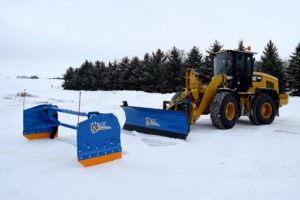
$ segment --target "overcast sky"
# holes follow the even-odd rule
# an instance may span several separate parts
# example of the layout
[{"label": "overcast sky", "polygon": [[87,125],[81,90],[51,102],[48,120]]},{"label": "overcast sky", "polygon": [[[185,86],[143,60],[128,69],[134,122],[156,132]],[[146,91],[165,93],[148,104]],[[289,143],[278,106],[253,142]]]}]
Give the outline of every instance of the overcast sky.
[{"label": "overcast sky", "polygon": [[272,39],[276,45],[282,58],[287,58],[300,40],[300,0],[287,0],[283,1],[269,0],[265,1],[261,0],[241,1],[243,0],[218,1],[184,0],[180,1],[172,0],[112,0],[108,1],[94,0],[72,0],[68,1],[58,0],[18,0],[0,1],[0,76],[32,75],[36,74],[43,77],[61,76],[69,66],[77,67],[86,59],[91,61],[100,60],[106,61],[120,59],[124,56],[143,56],[145,52],[151,52],[159,48],[165,51],[175,46],[186,51],[197,45],[203,53],[216,38],[220,41],[226,49],[235,48],[240,38],[244,39],[245,45],[251,45],[253,51],[258,52],[257,58],[259,58],[268,40]]}]

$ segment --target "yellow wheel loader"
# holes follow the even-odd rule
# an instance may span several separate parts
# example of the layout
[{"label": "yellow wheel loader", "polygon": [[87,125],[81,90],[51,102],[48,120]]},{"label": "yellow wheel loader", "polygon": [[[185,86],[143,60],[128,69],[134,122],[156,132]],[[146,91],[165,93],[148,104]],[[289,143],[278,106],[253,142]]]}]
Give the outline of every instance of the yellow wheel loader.
[{"label": "yellow wheel loader", "polygon": [[253,52],[247,51],[225,50],[215,53],[214,60],[214,76],[207,85],[204,82],[206,77],[197,72],[193,69],[186,70],[185,85],[185,90],[174,95],[171,101],[164,101],[163,105],[163,109],[157,109],[140,107],[128,106],[128,102],[124,101],[122,107],[125,112],[126,117],[126,121],[123,128],[127,130],[134,130],[140,132],[177,138],[186,139],[189,132],[190,125],[194,124],[200,116],[209,114],[213,125],[219,129],[228,129],[233,127],[240,116],[248,116],[251,122],[256,125],[271,124],[276,116],[279,116],[279,108],[288,103],[288,94],[279,92],[279,86],[277,78],[267,74],[253,71],[254,65]]}]

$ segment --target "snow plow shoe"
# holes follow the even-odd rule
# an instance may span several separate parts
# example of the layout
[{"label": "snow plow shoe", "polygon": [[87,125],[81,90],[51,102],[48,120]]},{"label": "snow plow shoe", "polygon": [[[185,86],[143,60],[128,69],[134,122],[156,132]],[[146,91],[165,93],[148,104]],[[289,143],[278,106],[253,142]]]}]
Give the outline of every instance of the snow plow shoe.
[{"label": "snow plow shoe", "polygon": [[126,120],[123,129],[127,130],[140,132],[148,134],[164,136],[173,138],[186,139],[189,132],[189,124],[188,119],[185,113],[181,112],[158,109],[139,107],[128,106],[127,102],[124,102],[124,105],[121,106],[124,111],[126,116]]},{"label": "snow plow shoe", "polygon": [[[106,114],[95,112],[90,112],[86,113],[63,109],[61,109],[54,105],[46,104],[24,110],[23,115],[23,136],[30,140],[45,138],[54,138],[58,136],[58,127],[61,126],[77,130],[77,158],[80,163],[86,167],[114,160],[122,157],[122,151],[120,139],[120,126],[117,118],[111,113]],[[64,123],[58,120],[58,114],[59,112],[87,117],[87,119],[81,122],[77,126]]]}]

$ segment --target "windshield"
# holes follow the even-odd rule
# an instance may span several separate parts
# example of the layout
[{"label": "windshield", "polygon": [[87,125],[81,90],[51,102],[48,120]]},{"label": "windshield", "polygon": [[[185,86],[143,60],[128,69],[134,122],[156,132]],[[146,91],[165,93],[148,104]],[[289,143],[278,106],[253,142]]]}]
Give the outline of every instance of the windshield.
[{"label": "windshield", "polygon": [[231,74],[231,63],[230,54],[226,53],[221,53],[223,54],[217,54],[214,58],[214,75],[223,74]]}]

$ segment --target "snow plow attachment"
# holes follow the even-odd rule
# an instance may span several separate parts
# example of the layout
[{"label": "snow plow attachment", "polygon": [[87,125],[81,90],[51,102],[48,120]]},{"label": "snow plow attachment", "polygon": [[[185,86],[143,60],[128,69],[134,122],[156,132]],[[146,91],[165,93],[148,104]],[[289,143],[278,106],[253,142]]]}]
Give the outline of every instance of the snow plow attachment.
[{"label": "snow plow attachment", "polygon": [[[77,158],[80,163],[86,167],[114,160],[122,157],[122,151],[120,139],[120,126],[117,118],[111,113],[106,114],[95,112],[86,113],[63,109],[61,109],[54,105],[46,104],[24,110],[23,117],[23,135],[28,139],[54,138],[58,136],[58,125],[77,130]],[[58,112],[82,116],[89,118],[81,122],[76,126],[64,123],[58,120]]]},{"label": "snow plow attachment", "polygon": [[124,105],[121,106],[124,111],[126,116],[126,120],[123,129],[127,130],[140,132],[148,134],[164,136],[174,138],[186,139],[190,129],[188,119],[185,113],[182,112],[158,109],[139,107],[128,106],[127,102],[124,102]]}]

